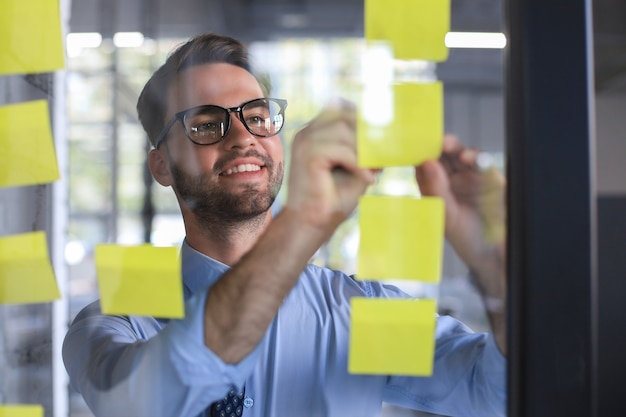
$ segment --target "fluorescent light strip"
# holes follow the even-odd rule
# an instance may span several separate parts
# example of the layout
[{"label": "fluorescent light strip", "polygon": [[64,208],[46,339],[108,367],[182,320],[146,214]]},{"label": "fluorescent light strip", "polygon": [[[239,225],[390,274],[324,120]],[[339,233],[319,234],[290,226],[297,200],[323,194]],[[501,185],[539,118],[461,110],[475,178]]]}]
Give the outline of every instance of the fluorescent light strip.
[{"label": "fluorescent light strip", "polygon": [[77,32],[73,33],[68,33],[66,37],[66,52],[69,57],[75,57],[81,54],[82,50],[86,48],[97,48],[101,46],[102,42],[102,35],[97,32]]},{"label": "fluorescent light strip", "polygon": [[116,32],[113,37],[113,42],[115,46],[119,48],[130,47],[138,47],[142,45],[144,41],[144,35],[140,32]]},{"label": "fluorescent light strip", "polygon": [[468,32],[448,32],[445,37],[445,45],[449,48],[471,48],[494,49],[503,49],[506,45],[507,40],[503,33]]},{"label": "fluorescent light strip", "polygon": [[98,48],[102,43],[102,35],[97,32],[76,32],[67,34],[66,40],[68,48]]}]

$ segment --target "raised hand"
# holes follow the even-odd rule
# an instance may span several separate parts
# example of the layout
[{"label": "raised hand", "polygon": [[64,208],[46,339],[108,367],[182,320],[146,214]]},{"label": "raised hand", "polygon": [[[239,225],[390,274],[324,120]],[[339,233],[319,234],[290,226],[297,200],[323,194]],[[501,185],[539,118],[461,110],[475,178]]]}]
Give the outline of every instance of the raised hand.
[{"label": "raised hand", "polygon": [[447,135],[444,139],[442,156],[437,160],[427,161],[414,170],[422,195],[440,197],[445,201],[446,211],[446,238],[469,269],[472,277],[482,296],[498,344],[503,353],[506,351],[505,315],[506,309],[506,275],[505,194],[506,190],[504,178],[496,168],[480,169],[477,164],[478,150],[465,148],[455,136]]},{"label": "raised hand", "polygon": [[318,227],[334,229],[352,213],[358,203],[358,199],[375,180],[375,174],[370,170],[358,167],[356,149],[356,110],[347,102],[340,102],[323,110],[320,115],[297,134],[292,145],[292,156],[286,207],[303,215],[303,221]]}]

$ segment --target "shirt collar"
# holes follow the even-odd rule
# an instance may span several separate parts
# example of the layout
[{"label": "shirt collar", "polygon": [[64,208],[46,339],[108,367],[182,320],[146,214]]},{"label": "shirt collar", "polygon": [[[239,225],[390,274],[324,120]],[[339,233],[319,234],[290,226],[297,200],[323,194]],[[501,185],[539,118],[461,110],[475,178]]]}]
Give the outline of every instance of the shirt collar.
[{"label": "shirt collar", "polygon": [[186,300],[194,293],[212,286],[225,272],[229,270],[228,266],[199,252],[191,247],[185,240],[182,245],[181,252],[182,273],[184,288],[184,296]]}]

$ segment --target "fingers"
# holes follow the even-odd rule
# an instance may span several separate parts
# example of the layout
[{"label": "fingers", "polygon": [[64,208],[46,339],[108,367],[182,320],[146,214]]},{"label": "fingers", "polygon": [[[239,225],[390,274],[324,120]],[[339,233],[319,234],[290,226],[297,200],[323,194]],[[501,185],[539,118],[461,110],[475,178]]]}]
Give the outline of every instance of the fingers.
[{"label": "fingers", "polygon": [[336,172],[344,171],[355,175],[370,184],[375,181],[375,171],[361,168],[358,165],[356,150],[356,130],[357,118],[355,105],[349,101],[338,99],[323,109],[321,113],[298,133],[294,142],[305,142],[296,146],[301,148],[300,153],[307,153],[309,158],[314,154],[318,154],[329,164],[326,168]]},{"label": "fingers", "polygon": [[[356,137],[357,119],[356,104],[339,97],[332,99],[317,117],[307,126],[312,129],[319,129],[316,140],[322,140],[329,139],[333,141],[332,146],[336,147],[336,156],[344,156],[333,161],[339,165],[332,167],[333,174],[336,178],[340,178],[345,174],[351,174],[356,176],[368,184],[373,184],[376,179],[376,174],[381,170],[371,169],[365,169],[358,166],[356,150]],[[319,136],[326,133],[325,127],[336,132],[336,135]],[[341,146],[346,146],[342,151]]]},{"label": "fingers", "polygon": [[424,196],[438,197],[444,200],[446,208],[446,228],[454,227],[460,207],[476,207],[481,190],[480,171],[476,163],[478,151],[474,149],[468,149],[453,135],[445,135],[443,141],[440,159],[427,161],[415,168],[415,176],[419,187],[420,193]]},{"label": "fingers", "polygon": [[335,123],[344,123],[351,129],[355,131],[357,122],[356,110],[356,106],[352,103],[346,100],[339,98],[331,100],[328,105],[323,108],[319,115],[308,124],[308,127],[319,128],[325,125],[331,125]]},{"label": "fingers", "polygon": [[460,172],[476,170],[478,169],[477,160],[479,153],[477,149],[466,148],[454,135],[446,135],[443,140],[442,151],[440,158],[440,161],[450,175]]},{"label": "fingers", "polygon": [[445,193],[450,191],[450,189],[464,192],[465,187],[472,184],[472,174],[478,172],[476,162],[478,154],[478,150],[466,148],[460,140],[454,135],[450,134],[446,134],[443,139],[442,144],[442,151],[438,160],[427,161],[418,167],[415,172],[420,191],[423,195],[444,197]]},{"label": "fingers", "polygon": [[374,171],[359,167],[356,150],[356,112],[354,107],[345,101],[326,108],[312,121],[296,134],[292,147],[292,158],[287,202],[288,206],[303,213],[309,223],[321,225],[335,225],[337,212],[347,216],[354,210],[359,198],[376,179]]},{"label": "fingers", "polygon": [[463,144],[460,141],[456,135],[450,134],[445,134],[443,139],[442,148],[442,153],[454,153],[464,148]]},{"label": "fingers", "polygon": [[421,194],[427,196],[443,196],[449,187],[448,177],[443,166],[438,161],[430,160],[432,161],[427,161],[415,168],[415,174]]}]

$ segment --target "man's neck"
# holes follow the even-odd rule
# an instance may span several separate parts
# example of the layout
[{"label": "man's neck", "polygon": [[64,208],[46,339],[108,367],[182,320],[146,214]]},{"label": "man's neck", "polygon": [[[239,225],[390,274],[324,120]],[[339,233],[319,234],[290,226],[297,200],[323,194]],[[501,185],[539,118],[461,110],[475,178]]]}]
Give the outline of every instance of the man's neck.
[{"label": "man's neck", "polygon": [[193,219],[185,219],[186,235],[186,240],[189,245],[200,252],[227,265],[231,266],[238,262],[244,254],[248,252],[271,221],[271,213],[269,210],[266,214],[252,219],[231,224],[221,224],[214,226],[205,224],[201,224]]}]

